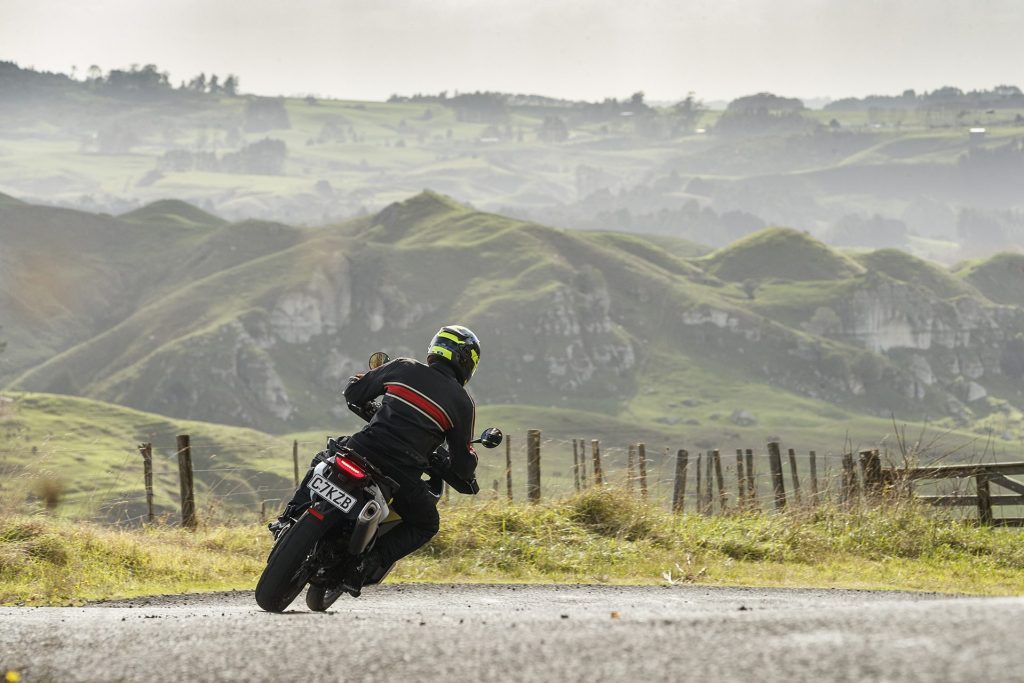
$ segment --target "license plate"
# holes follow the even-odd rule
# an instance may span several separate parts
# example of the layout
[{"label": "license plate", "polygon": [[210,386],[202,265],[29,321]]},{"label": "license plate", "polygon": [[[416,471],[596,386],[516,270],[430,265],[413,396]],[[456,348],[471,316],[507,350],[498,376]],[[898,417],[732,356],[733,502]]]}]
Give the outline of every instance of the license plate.
[{"label": "license plate", "polygon": [[349,512],[356,503],[356,499],[334,484],[320,474],[316,474],[309,482],[309,486],[312,491],[325,499],[340,510],[344,512]]}]

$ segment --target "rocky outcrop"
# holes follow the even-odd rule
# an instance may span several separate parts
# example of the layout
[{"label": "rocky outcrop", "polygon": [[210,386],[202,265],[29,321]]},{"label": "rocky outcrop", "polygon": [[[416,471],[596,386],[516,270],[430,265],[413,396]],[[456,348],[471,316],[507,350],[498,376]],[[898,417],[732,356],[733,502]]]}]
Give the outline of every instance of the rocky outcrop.
[{"label": "rocky outcrop", "polygon": [[284,384],[267,352],[254,343],[242,331],[235,340],[233,375],[247,391],[248,397],[260,407],[268,412],[279,420],[286,421],[292,416],[294,409]]},{"label": "rocky outcrop", "polygon": [[550,295],[534,325],[538,345],[521,359],[526,364],[541,364],[550,385],[560,390],[571,391],[587,386],[601,371],[617,375],[627,374],[637,361],[632,342],[627,335],[614,324],[610,316],[611,300],[608,288],[602,283],[587,287],[585,291],[567,286],[560,286]]},{"label": "rocky outcrop", "polygon": [[205,333],[194,335],[183,344],[171,344],[157,351],[136,367],[131,375],[117,379],[101,391],[100,398],[155,412],[202,420],[212,419],[268,429],[264,415],[285,423],[295,415],[295,407],[275,362],[263,345],[249,333],[239,320],[232,320]]},{"label": "rocky outcrop", "polygon": [[283,293],[274,306],[270,316],[270,324],[273,335],[285,343],[303,344],[320,335],[336,333],[348,322],[352,311],[352,279],[350,262],[344,257],[339,255],[329,260],[330,265],[318,268],[302,288]]},{"label": "rocky outcrop", "polygon": [[1024,324],[1024,312],[1017,308],[995,305],[976,296],[964,295],[945,301],[927,289],[891,279],[877,273],[864,278],[862,286],[827,309],[819,308],[804,327],[835,339],[853,343],[893,359],[913,381],[903,389],[909,398],[922,401],[932,390],[949,394],[954,403],[946,403],[951,415],[960,416],[966,411],[965,403],[976,410],[987,411],[985,400],[990,392],[985,386],[986,378],[998,377],[1003,373],[1004,345]]}]

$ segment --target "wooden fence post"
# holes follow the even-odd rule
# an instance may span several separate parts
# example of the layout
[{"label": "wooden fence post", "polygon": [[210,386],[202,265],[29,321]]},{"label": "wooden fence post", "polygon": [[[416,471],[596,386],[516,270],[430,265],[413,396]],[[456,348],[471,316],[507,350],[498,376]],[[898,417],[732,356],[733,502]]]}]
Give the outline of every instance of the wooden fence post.
[{"label": "wooden fence post", "polygon": [[712,474],[713,464],[712,451],[707,451],[705,461],[705,469],[704,498],[704,514],[709,515],[713,513],[713,489]]},{"label": "wooden fence post", "polygon": [[637,447],[638,449],[638,461],[641,495],[643,499],[647,499],[648,495],[646,457],[645,443],[640,442]]},{"label": "wooden fence post", "polygon": [[628,449],[626,475],[626,483],[629,490],[633,488],[636,475],[635,474],[636,448],[635,444],[629,444]]},{"label": "wooden fence post", "polygon": [[293,444],[293,453],[294,483],[297,488],[299,484],[299,475],[298,452],[298,441],[294,439]]},{"label": "wooden fence post", "polygon": [[745,491],[746,485],[744,471],[744,462],[742,449],[736,449],[736,461],[737,465],[736,469],[738,490],[737,506],[743,510],[746,506],[746,500]]},{"label": "wooden fence post", "polygon": [[573,471],[574,489],[578,494],[580,491],[580,474],[579,461],[578,444],[575,438],[573,441]]},{"label": "wooden fence post", "polygon": [[975,477],[979,520],[980,524],[987,526],[992,526],[994,518],[992,506],[990,487],[990,474],[987,472],[979,472]]},{"label": "wooden fence post", "polygon": [[859,452],[860,460],[863,476],[865,494],[876,496],[881,493],[882,485],[881,459],[877,448],[872,450],[866,450]]},{"label": "wooden fence post", "polygon": [[702,484],[702,460],[703,454],[699,451],[697,455],[696,462],[695,490],[696,510],[699,514],[704,514],[704,498]]},{"label": "wooden fence post", "polygon": [[725,512],[727,505],[727,494],[725,490],[724,480],[721,462],[720,450],[716,449],[712,451],[715,474],[719,497],[719,508],[720,512]]},{"label": "wooden fence post", "polygon": [[270,504],[275,504],[279,506],[281,502],[281,499],[276,498],[272,499],[265,499],[261,500],[260,507],[260,516],[259,521],[261,524],[267,521],[267,510]]},{"label": "wooden fence post", "polygon": [[809,461],[811,484],[811,504],[816,506],[819,502],[819,496],[817,472],[816,461],[816,454],[814,450],[809,451]]},{"label": "wooden fence post", "polygon": [[182,526],[191,530],[195,530],[197,526],[195,506],[193,471],[190,446],[190,435],[177,435],[177,449],[179,470]]},{"label": "wooden fence post", "polygon": [[861,480],[858,477],[856,462],[852,453],[850,455],[850,474],[851,496],[851,500],[858,500],[861,496],[863,489]]},{"label": "wooden fence post", "polygon": [[848,454],[841,454],[841,469],[840,480],[839,501],[840,505],[845,506],[849,503],[849,493],[848,470],[847,462],[848,460]]},{"label": "wooden fence post", "polygon": [[538,430],[528,430],[527,437],[527,464],[528,470],[527,495],[528,499],[532,504],[541,501],[541,432]]},{"label": "wooden fence post", "polygon": [[774,504],[776,510],[783,510],[786,505],[786,497],[782,466],[780,446],[778,442],[768,442],[769,460],[773,490]]},{"label": "wooden fence post", "polygon": [[580,467],[580,475],[581,489],[586,490],[587,486],[587,471],[586,464],[587,460],[586,455],[586,444],[585,440],[581,438],[579,441]]},{"label": "wooden fence post", "polygon": [[788,453],[795,504],[800,505],[802,501],[801,490],[797,467],[796,454],[793,448],[788,449]]},{"label": "wooden fence post", "polygon": [[512,461],[511,456],[511,450],[510,437],[506,435],[505,440],[506,450],[505,448],[506,462],[506,478],[507,498],[510,503],[513,499]]},{"label": "wooden fence post", "polygon": [[685,492],[688,458],[688,452],[684,449],[677,450],[676,460],[675,475],[672,510],[676,513],[682,513],[684,509]]},{"label": "wooden fence post", "polygon": [[841,501],[844,505],[849,506],[855,498],[857,493],[857,479],[855,469],[854,461],[852,453],[847,453],[842,456],[843,473],[842,478]]},{"label": "wooden fence post", "polygon": [[593,467],[594,481],[596,486],[600,486],[603,485],[603,480],[601,464],[600,445],[599,440],[591,440],[592,455],[593,459]]},{"label": "wooden fence post", "polygon": [[754,466],[753,453],[752,449],[745,449],[745,459],[746,465],[745,472],[747,480],[747,500],[751,508],[757,508],[757,493]]},{"label": "wooden fence post", "polygon": [[140,443],[138,447],[143,460],[145,493],[147,509],[147,522],[151,524],[154,520],[153,489],[152,452],[152,443]]}]

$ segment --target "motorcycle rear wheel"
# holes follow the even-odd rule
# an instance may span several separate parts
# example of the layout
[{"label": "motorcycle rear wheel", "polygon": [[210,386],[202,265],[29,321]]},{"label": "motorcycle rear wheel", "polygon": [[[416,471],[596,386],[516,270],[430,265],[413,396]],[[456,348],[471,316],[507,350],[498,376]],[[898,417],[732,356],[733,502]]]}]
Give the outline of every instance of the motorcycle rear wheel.
[{"label": "motorcycle rear wheel", "polygon": [[311,573],[306,561],[323,532],[319,521],[311,518],[307,512],[279,538],[269,556],[268,561],[255,590],[256,603],[264,610],[270,612],[283,612],[296,598],[310,577]]},{"label": "motorcycle rear wheel", "polygon": [[305,601],[308,608],[312,611],[323,612],[333,605],[337,600],[345,592],[341,587],[329,588],[322,584],[311,584],[306,592]]}]

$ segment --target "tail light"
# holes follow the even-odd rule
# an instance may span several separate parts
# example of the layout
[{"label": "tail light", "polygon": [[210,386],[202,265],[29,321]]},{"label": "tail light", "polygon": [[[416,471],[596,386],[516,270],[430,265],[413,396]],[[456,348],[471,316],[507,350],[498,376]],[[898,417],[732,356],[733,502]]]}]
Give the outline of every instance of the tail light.
[{"label": "tail light", "polygon": [[333,462],[335,467],[352,478],[358,480],[365,479],[367,475],[364,470],[351,460],[340,455],[336,455]]}]

